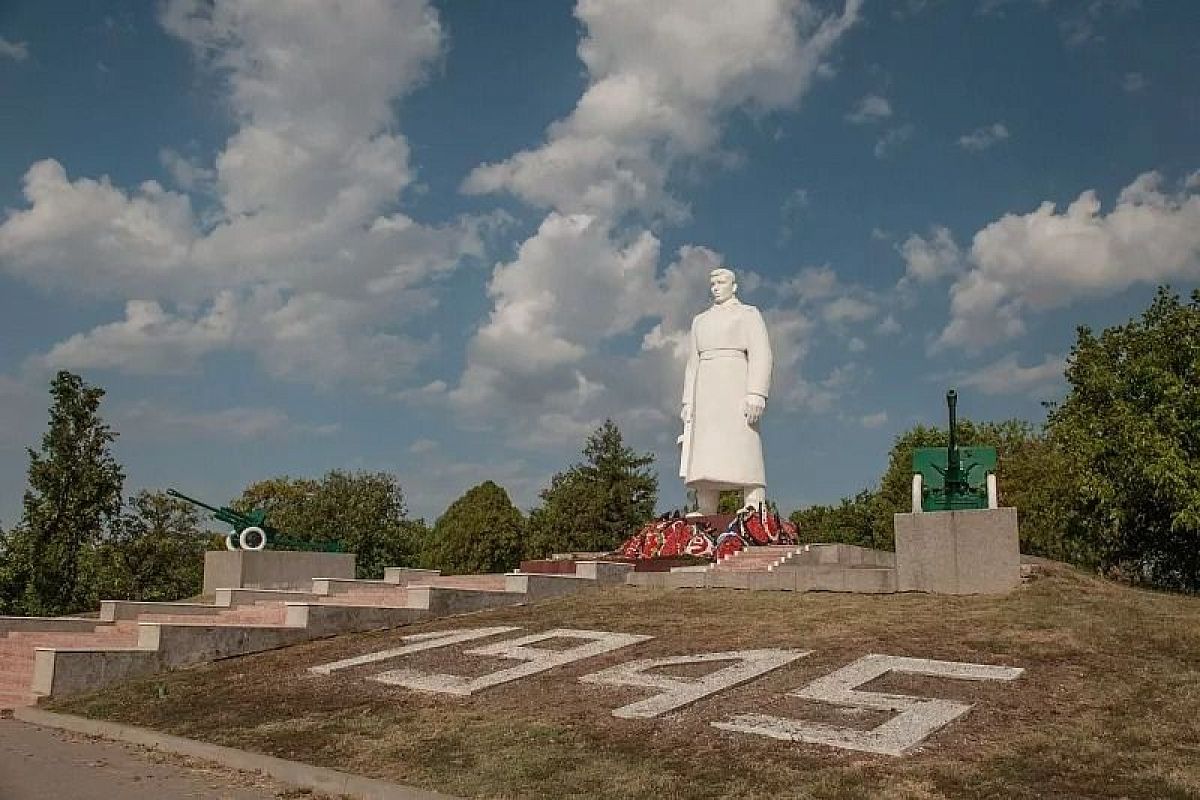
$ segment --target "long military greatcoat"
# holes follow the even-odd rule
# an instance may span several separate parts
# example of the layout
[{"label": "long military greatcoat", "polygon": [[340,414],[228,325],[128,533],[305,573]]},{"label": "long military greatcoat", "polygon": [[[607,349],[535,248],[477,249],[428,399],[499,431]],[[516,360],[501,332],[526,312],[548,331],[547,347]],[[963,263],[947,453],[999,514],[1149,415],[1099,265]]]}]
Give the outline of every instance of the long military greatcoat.
[{"label": "long military greatcoat", "polygon": [[766,485],[761,441],[757,427],[748,424],[743,410],[746,394],[768,395],[772,365],[772,354],[765,325],[758,308],[740,303],[735,296],[724,303],[714,305],[694,318],[682,401],[692,407],[692,423],[685,428],[681,475],[689,487],[699,484],[726,488]]}]

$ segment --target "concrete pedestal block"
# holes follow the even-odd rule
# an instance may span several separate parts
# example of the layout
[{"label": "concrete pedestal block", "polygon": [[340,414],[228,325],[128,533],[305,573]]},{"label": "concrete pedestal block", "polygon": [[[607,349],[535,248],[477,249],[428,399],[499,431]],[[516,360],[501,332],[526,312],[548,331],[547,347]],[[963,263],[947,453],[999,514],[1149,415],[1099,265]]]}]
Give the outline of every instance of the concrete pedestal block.
[{"label": "concrete pedestal block", "polygon": [[575,574],[580,577],[606,584],[624,584],[627,575],[634,571],[634,565],[626,563],[599,561],[577,561],[575,565]]},{"label": "concrete pedestal block", "polygon": [[406,586],[411,584],[422,585],[441,575],[441,571],[434,569],[423,569],[399,567],[385,567],[383,581],[400,586]]},{"label": "concrete pedestal block", "polygon": [[894,514],[897,587],[900,591],[921,591],[946,594],[996,594],[1009,592],[1021,585],[1017,513],[1015,508]]},{"label": "concrete pedestal block", "polygon": [[265,550],[259,551],[206,551],[205,556],[203,592],[211,595],[218,588],[288,589],[310,590],[313,577],[354,579],[356,558],[354,554],[299,551]]},{"label": "concrete pedestal block", "polygon": [[894,593],[896,589],[896,569],[889,567],[871,567],[865,566],[845,570],[845,583],[847,592],[874,594]]}]

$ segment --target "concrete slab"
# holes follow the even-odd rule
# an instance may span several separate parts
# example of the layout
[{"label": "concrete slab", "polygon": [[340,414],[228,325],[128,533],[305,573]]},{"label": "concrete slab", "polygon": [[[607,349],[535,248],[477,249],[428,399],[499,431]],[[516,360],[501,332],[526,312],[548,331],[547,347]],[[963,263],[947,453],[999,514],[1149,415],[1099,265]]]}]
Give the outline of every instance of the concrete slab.
[{"label": "concrete slab", "polygon": [[216,590],[214,597],[214,605],[218,607],[229,608],[245,605],[252,605],[259,602],[315,602],[323,596],[310,592],[295,590],[226,588]]},{"label": "concrete slab", "polygon": [[520,604],[527,599],[522,595],[503,591],[475,589],[462,589],[446,587],[413,585],[407,587],[409,608],[423,610],[427,616],[438,616],[468,612],[495,607]]},{"label": "concrete slab", "polygon": [[897,591],[897,574],[895,568],[885,567],[858,567],[845,570],[845,591],[859,593],[876,594],[893,593]]},{"label": "concrete slab", "polygon": [[136,746],[87,738],[80,734],[60,731],[16,720],[0,720],[0,796],[6,800],[192,800],[205,797],[227,800],[277,800],[284,787],[262,777],[192,764],[170,763]]},{"label": "concrete slab", "polygon": [[920,591],[948,594],[1001,594],[1017,589],[1021,583],[1017,510],[1013,508],[894,514],[896,549],[897,586],[900,591]]},{"label": "concrete slab", "polygon": [[135,620],[142,614],[163,614],[197,616],[211,616],[222,610],[214,604],[123,601],[117,600],[102,600],[99,621],[104,622],[113,622],[119,620]]},{"label": "concrete slab", "polygon": [[96,627],[98,620],[91,618],[42,617],[0,617],[0,637],[4,637],[8,632],[57,631],[75,631],[84,632],[91,631]]},{"label": "concrete slab", "polygon": [[234,551],[209,551],[205,553],[205,562],[203,592],[212,595],[219,588],[310,589],[312,579],[318,577],[355,578],[355,554],[273,550],[253,551],[238,550]]},{"label": "concrete slab", "polygon": [[575,574],[580,577],[596,581],[602,584],[623,584],[627,575],[633,572],[634,568],[632,564],[620,562],[592,561],[578,561],[575,565]]},{"label": "concrete slab", "polygon": [[596,582],[580,576],[530,573],[510,573],[505,576],[505,590],[510,593],[522,594],[530,601],[570,594],[596,587]]},{"label": "concrete slab", "polygon": [[311,592],[317,595],[337,595],[362,590],[373,590],[386,591],[399,589],[403,587],[394,582],[383,580],[327,577],[314,577],[311,582]]},{"label": "concrete slab", "polygon": [[405,586],[411,583],[420,583],[441,575],[441,570],[420,569],[403,567],[386,567],[383,580],[389,583]]},{"label": "concrete slab", "polygon": [[[261,773],[281,782],[300,789],[303,793],[318,792],[361,800],[453,800],[451,796],[325,768],[174,736],[143,728],[49,712],[40,709],[24,708],[15,712],[19,720],[37,725],[50,726],[91,736],[100,736],[216,763],[234,769]],[[115,797],[137,800],[140,796],[120,791],[95,795],[67,792],[42,796],[47,800],[67,797],[85,800]],[[214,797],[210,790],[196,794],[181,794],[178,798]],[[174,800],[175,795],[148,793],[156,800]],[[19,796],[0,794],[6,800],[26,800]],[[36,795],[28,800],[43,800]]]}]

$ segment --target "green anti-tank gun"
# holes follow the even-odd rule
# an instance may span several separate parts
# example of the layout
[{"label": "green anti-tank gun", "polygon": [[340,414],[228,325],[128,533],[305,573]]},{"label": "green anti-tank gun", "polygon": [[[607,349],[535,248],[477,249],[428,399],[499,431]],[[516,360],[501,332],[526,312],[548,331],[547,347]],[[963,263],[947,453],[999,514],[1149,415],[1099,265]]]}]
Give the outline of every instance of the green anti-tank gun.
[{"label": "green anti-tank gun", "polygon": [[913,454],[912,509],[913,513],[995,508],[999,505],[996,475],[997,453],[995,447],[975,446],[960,447],[957,443],[956,418],[957,392],[951,388],[946,395],[949,419],[949,439],[947,448],[917,448]]},{"label": "green anti-tank gun", "polygon": [[317,542],[298,540],[266,523],[267,511],[255,509],[242,513],[229,507],[214,507],[169,487],[167,494],[210,512],[214,519],[233,526],[233,530],[223,538],[227,550],[262,550],[269,546],[273,549],[340,552],[340,546],[335,542]]}]

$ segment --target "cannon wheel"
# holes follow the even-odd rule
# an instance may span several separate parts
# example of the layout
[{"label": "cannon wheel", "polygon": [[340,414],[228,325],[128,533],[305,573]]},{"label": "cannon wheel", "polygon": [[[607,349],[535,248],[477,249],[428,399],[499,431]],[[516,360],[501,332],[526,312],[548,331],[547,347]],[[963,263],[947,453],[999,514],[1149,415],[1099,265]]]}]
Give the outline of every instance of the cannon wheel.
[{"label": "cannon wheel", "polygon": [[987,504],[988,509],[994,509],[998,508],[998,483],[995,473],[988,473],[986,476]]},{"label": "cannon wheel", "polygon": [[230,551],[234,551],[239,550],[238,533],[235,529],[225,536],[224,539],[225,548]]},{"label": "cannon wheel", "polygon": [[[241,531],[239,538],[239,543],[242,549],[250,551],[258,551],[265,549],[266,539],[265,533],[260,527],[254,526],[249,526]],[[257,544],[254,544],[253,537],[257,535]]]},{"label": "cannon wheel", "polygon": [[911,495],[912,513],[919,513],[923,511],[922,501],[923,493],[923,477],[921,473],[913,474]]}]

